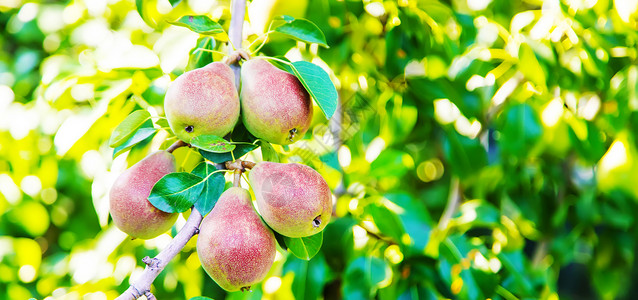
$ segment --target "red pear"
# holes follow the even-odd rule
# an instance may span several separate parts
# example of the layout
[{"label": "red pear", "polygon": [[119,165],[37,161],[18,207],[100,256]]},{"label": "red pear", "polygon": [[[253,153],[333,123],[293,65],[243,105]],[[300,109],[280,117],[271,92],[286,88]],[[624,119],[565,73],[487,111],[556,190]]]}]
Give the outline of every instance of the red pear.
[{"label": "red pear", "polygon": [[250,170],[249,179],[255,195],[258,209],[265,222],[274,230],[285,236],[292,237],[303,237],[313,235],[322,231],[331,219],[332,207],[332,199],[330,190],[327,184],[320,174],[312,168],[302,164],[292,163],[259,162]]},{"label": "red pear", "polygon": [[179,215],[164,212],[154,207],[147,199],[155,183],[165,175],[176,171],[176,164],[174,156],[166,151],[158,151],[148,156],[128,169],[117,178],[110,191],[110,211],[114,224],[122,231],[135,238],[148,239],[156,237],[170,229]]},{"label": "red pear", "polygon": [[164,105],[166,117],[172,130],[178,138],[188,143],[194,137],[200,135],[212,135],[223,137],[233,129],[239,118],[240,107],[238,94],[235,84],[235,76],[229,66],[221,62],[213,62],[201,68],[186,72],[178,77],[170,86],[166,92]]},{"label": "red pear", "polygon": [[256,137],[272,143],[284,145],[292,143],[302,138],[308,129],[312,120],[313,108],[310,96],[299,80],[293,75],[279,69],[267,61],[260,59],[252,59],[243,63],[241,71],[242,86],[241,91],[241,100],[242,120],[248,131]]},{"label": "red pear", "polygon": [[201,225],[197,243],[197,252],[203,268],[218,285],[228,291],[249,290],[250,286],[263,280],[273,264],[276,252],[276,240],[271,230],[267,228],[255,211],[248,191],[238,187],[232,187],[223,193],[210,213],[206,216]]}]

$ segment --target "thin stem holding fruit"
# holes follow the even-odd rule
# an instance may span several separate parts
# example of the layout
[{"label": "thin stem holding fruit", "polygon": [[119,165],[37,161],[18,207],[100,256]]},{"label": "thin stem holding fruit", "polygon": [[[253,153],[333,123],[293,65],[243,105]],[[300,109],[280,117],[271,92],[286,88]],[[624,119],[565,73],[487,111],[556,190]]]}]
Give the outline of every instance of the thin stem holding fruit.
[{"label": "thin stem holding fruit", "polygon": [[255,168],[253,167],[257,164],[256,163],[249,161],[242,161],[242,167],[246,169],[250,169]]},{"label": "thin stem holding fruit", "polygon": [[188,146],[189,146],[189,144],[181,140],[179,140],[174,143],[166,150],[167,152],[172,153],[177,149],[181,147]]},{"label": "thin stem holding fruit", "polygon": [[240,169],[235,169],[234,173],[233,184],[234,187],[240,187],[240,185],[242,170]]}]

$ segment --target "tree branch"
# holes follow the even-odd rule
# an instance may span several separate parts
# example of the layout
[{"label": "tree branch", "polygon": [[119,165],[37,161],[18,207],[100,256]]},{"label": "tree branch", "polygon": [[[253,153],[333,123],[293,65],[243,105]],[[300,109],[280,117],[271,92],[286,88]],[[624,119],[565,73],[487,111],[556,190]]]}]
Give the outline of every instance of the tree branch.
[{"label": "tree branch", "polygon": [[[244,23],[246,6],[246,0],[232,0],[231,7],[231,18],[229,30],[229,36],[230,44],[238,48],[233,50],[233,47],[229,47],[229,54],[232,54],[236,50],[240,50],[242,45],[243,23]],[[239,91],[240,83],[240,66],[236,63],[230,66],[233,71],[235,75],[235,81],[236,87]]]},{"label": "tree branch", "polygon": [[150,292],[150,288],[152,283],[165,267],[183,248],[192,237],[199,232],[199,226],[203,218],[200,212],[194,206],[190,215],[186,223],[169,244],[169,245],[153,258],[145,257],[142,261],[147,265],[141,276],[135,280],[127,290],[115,300],[119,300],[136,299],[144,295],[149,299],[154,299],[154,297]]}]

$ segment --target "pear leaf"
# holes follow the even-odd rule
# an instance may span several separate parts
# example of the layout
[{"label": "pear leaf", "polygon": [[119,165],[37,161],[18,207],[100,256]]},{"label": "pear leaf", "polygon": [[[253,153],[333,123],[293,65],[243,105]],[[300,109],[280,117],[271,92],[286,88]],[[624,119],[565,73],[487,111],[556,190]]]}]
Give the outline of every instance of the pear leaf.
[{"label": "pear leaf", "polygon": [[323,231],[316,234],[306,237],[298,238],[284,237],[285,243],[291,253],[300,259],[309,260],[316,255],[319,251],[323,242]]},{"label": "pear leaf", "polygon": [[152,117],[149,112],[145,110],[136,110],[127,116],[115,129],[112,134],[109,142],[109,146],[114,148],[119,146],[123,144],[141,127]]}]

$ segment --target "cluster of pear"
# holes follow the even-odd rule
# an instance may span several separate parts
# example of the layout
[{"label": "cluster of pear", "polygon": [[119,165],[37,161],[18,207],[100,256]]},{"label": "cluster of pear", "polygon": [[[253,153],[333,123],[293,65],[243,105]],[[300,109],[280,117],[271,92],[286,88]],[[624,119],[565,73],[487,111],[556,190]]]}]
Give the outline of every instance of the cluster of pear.
[{"label": "cluster of pear", "polygon": [[165,113],[171,128],[177,137],[188,143],[194,136],[205,135],[225,136],[234,128],[240,118],[240,106],[242,120],[247,130],[256,137],[271,143],[284,145],[293,143],[303,137],[312,122],[313,107],[309,94],[295,76],[276,67],[264,59],[252,59],[243,63],[241,70],[241,102],[235,84],[235,77],[229,66],[221,62],[213,62],[204,67],[187,72],[178,77],[167,91],[165,98]]},{"label": "cluster of pear", "polygon": [[[318,172],[308,166],[292,163],[259,162],[249,170],[249,181],[254,193],[259,214],[255,211],[249,191],[240,187],[233,187],[223,192],[216,204],[202,222],[197,242],[197,250],[203,269],[226,291],[247,290],[251,285],[263,280],[275,260],[276,240],[272,230],[292,238],[306,237],[321,232],[331,219],[332,199],[328,185]],[[165,95],[165,110],[168,121],[176,136],[187,143],[195,136],[208,134],[222,136],[228,134],[238,122],[240,111],[244,125],[255,136],[272,143],[289,144],[301,138],[308,128],[313,113],[309,95],[296,77],[277,68],[265,60],[253,59],[243,63],[241,74],[241,105],[234,84],[234,74],[227,64],[215,62],[204,67],[184,73],[173,82]],[[148,239],[167,231],[175,222],[177,215],[164,212],[153,206],[147,199],[155,183],[165,175],[176,171],[175,157],[167,151],[157,151],[122,173],[112,186],[110,194],[110,212],[116,226],[132,237]]]}]

